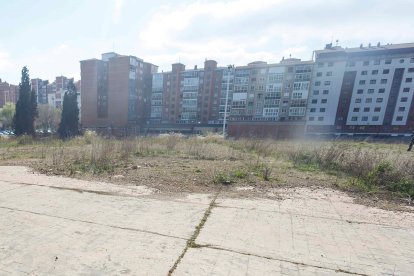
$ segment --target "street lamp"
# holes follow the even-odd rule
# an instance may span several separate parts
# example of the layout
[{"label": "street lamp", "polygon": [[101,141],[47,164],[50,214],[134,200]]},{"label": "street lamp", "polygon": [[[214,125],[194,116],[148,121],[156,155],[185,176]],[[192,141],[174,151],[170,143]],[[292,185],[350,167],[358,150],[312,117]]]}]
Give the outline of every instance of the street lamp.
[{"label": "street lamp", "polygon": [[234,68],[234,65],[228,65],[227,68],[228,69],[227,76],[227,84],[226,95],[225,106],[223,122],[223,136],[224,140],[226,138],[226,134],[225,130],[226,126],[227,113],[228,99],[229,90],[230,82],[230,73],[232,68]]}]

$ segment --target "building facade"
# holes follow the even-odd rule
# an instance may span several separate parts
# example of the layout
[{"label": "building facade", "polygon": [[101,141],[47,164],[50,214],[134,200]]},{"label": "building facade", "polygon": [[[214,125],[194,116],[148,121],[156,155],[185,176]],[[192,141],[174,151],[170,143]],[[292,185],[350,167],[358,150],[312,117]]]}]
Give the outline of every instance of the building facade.
[{"label": "building facade", "polygon": [[40,104],[47,104],[48,102],[48,94],[50,89],[49,82],[48,80],[44,80],[37,78],[35,79],[31,79],[31,84],[32,88],[35,92],[37,97],[37,103]]},{"label": "building facade", "polygon": [[106,128],[110,127],[121,128],[135,128],[149,120],[150,99],[151,95],[152,76],[157,70],[156,66],[145,62],[137,57],[121,55],[112,52],[103,54],[101,59],[91,59],[81,61],[81,83],[82,87],[81,100],[82,104],[81,113],[81,118],[82,126],[88,128]]},{"label": "building facade", "polygon": [[236,67],[234,71],[234,83],[231,87],[230,107],[230,120],[237,121],[288,121],[305,120],[306,108],[313,64],[313,61],[302,61],[299,59],[290,58],[284,59],[279,63],[275,64],[270,64],[260,61],[251,63],[246,66]]},{"label": "building facade", "polygon": [[154,75],[151,102],[151,122],[163,123],[200,124],[223,124],[227,98],[227,119],[235,121],[280,121],[304,120],[313,63],[312,61],[302,61],[298,59],[287,59],[277,64],[268,64],[264,62],[254,62],[247,65],[234,68],[217,67],[217,62],[212,60],[206,60],[202,69],[195,68],[187,71],[183,64],[173,64],[172,71]]},{"label": "building facade", "polygon": [[413,131],[414,121],[414,109],[412,104],[414,89],[414,43],[389,45],[361,46],[357,48],[332,47],[328,44],[325,49],[315,51],[315,64],[307,111],[307,133],[314,134],[355,134],[359,133],[370,134],[386,134],[409,133]]},{"label": "building facade", "polygon": [[14,103],[14,105],[17,101],[19,92],[19,88],[17,85],[13,85],[6,82],[3,82],[0,78],[0,108],[1,108],[7,103]]},{"label": "building facade", "polygon": [[152,83],[151,106],[150,122],[154,123],[173,124],[211,124],[219,121],[219,104],[221,93],[222,72],[223,68],[218,68],[215,60],[206,60],[203,68],[198,69],[196,65],[192,70],[185,70],[185,65],[178,63],[172,65],[172,71],[160,73],[153,75]]}]

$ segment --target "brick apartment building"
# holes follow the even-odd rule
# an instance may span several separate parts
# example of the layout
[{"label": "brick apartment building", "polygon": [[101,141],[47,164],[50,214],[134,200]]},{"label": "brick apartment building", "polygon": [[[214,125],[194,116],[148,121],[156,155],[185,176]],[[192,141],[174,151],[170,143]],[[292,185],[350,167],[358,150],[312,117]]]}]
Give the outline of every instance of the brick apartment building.
[{"label": "brick apartment building", "polygon": [[156,73],[158,68],[154,65],[143,61],[143,60],[133,56],[120,55],[116,53],[111,52],[102,54],[102,59],[91,59],[81,61],[81,83],[82,87],[81,100],[82,104],[81,113],[81,122],[83,127],[88,128],[126,128],[139,130],[140,126],[149,120],[151,90],[152,84],[152,74]]},{"label": "brick apartment building", "polygon": [[403,133],[408,134],[413,131],[414,123],[414,109],[413,105],[414,85],[414,43],[382,45],[378,44],[374,46],[370,45],[351,48],[333,47],[329,44],[325,49],[315,51],[315,64],[307,113],[307,132],[315,134],[356,134],[360,133],[369,134],[394,134]]},{"label": "brick apartment building", "polygon": [[16,103],[18,98],[19,89],[18,85],[13,85],[6,82],[3,82],[0,78],[0,108],[1,108],[7,103]]},{"label": "brick apartment building", "polygon": [[151,123],[188,124],[207,124],[216,122],[219,118],[219,110],[218,106],[221,90],[222,68],[217,68],[217,62],[213,60],[206,60],[203,68],[198,69],[196,65],[192,70],[186,70],[184,65],[180,63],[172,64],[172,71],[155,74],[153,76],[151,102]]}]

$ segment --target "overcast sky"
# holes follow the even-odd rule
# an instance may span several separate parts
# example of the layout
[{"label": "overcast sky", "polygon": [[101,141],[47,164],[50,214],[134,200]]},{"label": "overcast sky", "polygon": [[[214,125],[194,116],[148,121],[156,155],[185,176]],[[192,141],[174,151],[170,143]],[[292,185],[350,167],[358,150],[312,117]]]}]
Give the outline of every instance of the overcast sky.
[{"label": "overcast sky", "polygon": [[290,54],[295,57],[307,60],[311,59],[313,49],[322,49],[327,42],[339,40],[339,45],[346,47],[357,47],[362,43],[395,43],[414,42],[414,0],[239,0],[219,1],[161,0],[142,1],[134,0],[70,0],[66,1],[46,0],[0,0],[0,29],[0,79],[17,84],[20,80],[20,69],[25,65],[29,67],[31,77],[53,80],[57,75],[80,78],[80,59],[99,58],[101,53],[112,51],[127,55],[134,55],[159,66],[162,71],[170,70],[171,64],[180,61],[191,68],[195,65],[201,66],[206,58],[215,60],[222,66],[229,64],[242,65],[258,60],[277,62]]}]

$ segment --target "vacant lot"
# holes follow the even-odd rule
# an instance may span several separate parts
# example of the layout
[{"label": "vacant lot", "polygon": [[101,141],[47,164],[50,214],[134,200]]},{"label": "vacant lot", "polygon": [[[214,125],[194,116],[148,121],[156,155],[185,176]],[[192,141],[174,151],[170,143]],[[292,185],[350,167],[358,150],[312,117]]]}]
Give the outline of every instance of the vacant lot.
[{"label": "vacant lot", "polygon": [[229,196],[244,197],[261,197],[276,198],[280,195],[275,190],[286,187],[328,187],[342,190],[355,195],[357,200],[367,205],[375,205],[384,208],[405,209],[404,205],[410,205],[414,196],[414,163],[412,154],[406,152],[406,144],[385,144],[361,142],[324,142],[253,140],[224,140],[217,136],[184,137],[177,135],[167,135],[155,137],[144,137],[124,139],[110,139],[99,137],[90,132],[85,135],[68,141],[52,139],[34,139],[26,137],[0,140],[0,165],[26,165],[42,173],[68,176],[81,179],[105,181],[122,184],[145,185],[159,192],[183,193],[192,192],[213,192],[220,189]]}]

